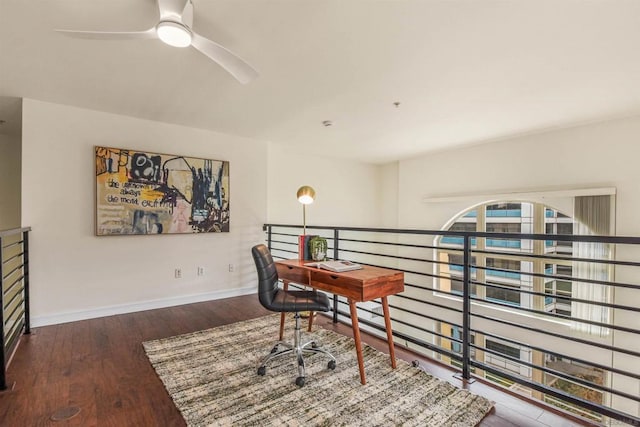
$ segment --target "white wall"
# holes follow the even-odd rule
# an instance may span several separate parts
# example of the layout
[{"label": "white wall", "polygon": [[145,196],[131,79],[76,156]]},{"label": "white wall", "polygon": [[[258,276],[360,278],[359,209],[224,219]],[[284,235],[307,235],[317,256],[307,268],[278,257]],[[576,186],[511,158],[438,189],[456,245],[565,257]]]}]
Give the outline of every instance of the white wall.
[{"label": "white wall", "polygon": [[474,203],[488,200],[465,200],[447,205],[423,202],[423,196],[445,196],[474,193],[482,194],[508,192],[514,190],[550,188],[601,187],[617,187],[617,211],[616,216],[617,234],[640,236],[640,223],[637,219],[637,213],[640,209],[640,143],[640,116],[501,141],[433,154],[400,162],[399,183],[399,222],[401,227],[422,227],[438,229],[460,209]]},{"label": "white wall", "polygon": [[19,135],[10,135],[0,134],[0,230],[3,230],[21,227],[20,208],[20,180],[21,158],[21,141]]},{"label": "white wall", "polygon": [[393,162],[379,166],[379,182],[378,203],[380,207],[381,216],[379,226],[385,228],[398,228],[398,221],[399,205],[398,201],[399,191],[398,182],[399,166],[399,162]]},{"label": "white wall", "polygon": [[315,157],[293,152],[289,149],[272,144],[269,151],[268,190],[268,219],[269,223],[290,224],[302,224],[302,205],[296,200],[296,192],[301,185],[309,185],[316,190],[316,198],[313,204],[306,206],[307,225],[376,227],[381,225],[382,214],[379,207],[379,166],[346,160],[338,160],[327,157]]},{"label": "white wall", "polygon": [[[25,99],[23,105],[22,211],[24,224],[32,226],[30,267],[33,324],[39,325],[222,297],[255,291],[255,269],[250,254],[251,245],[264,240],[261,228],[267,217],[267,143],[202,130]],[[116,236],[100,237],[94,236],[95,200],[94,149],[96,145],[128,148],[230,161],[230,187],[231,229],[230,233],[212,233],[192,235]],[[174,279],[174,270],[177,266],[183,270],[183,279]],[[204,277],[196,276],[197,266],[206,267]],[[235,272],[229,272],[228,264],[235,264]]]}]

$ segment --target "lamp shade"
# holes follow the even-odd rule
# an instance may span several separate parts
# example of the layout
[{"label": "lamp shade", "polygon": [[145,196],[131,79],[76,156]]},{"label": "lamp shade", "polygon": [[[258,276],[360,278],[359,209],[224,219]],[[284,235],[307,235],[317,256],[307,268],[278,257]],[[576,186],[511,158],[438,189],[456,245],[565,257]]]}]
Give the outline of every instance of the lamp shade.
[{"label": "lamp shade", "polygon": [[315,196],[315,191],[312,187],[308,186],[303,186],[298,189],[297,194],[297,198],[300,203],[305,204],[309,204],[313,203]]}]

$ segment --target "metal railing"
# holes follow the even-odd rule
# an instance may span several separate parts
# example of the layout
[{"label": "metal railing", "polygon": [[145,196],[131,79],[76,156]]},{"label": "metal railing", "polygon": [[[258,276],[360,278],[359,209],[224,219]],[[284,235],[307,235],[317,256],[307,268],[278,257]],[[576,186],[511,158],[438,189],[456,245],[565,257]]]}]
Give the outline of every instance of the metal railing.
[{"label": "metal railing", "polygon": [[[534,234],[307,226],[308,233],[327,238],[331,258],[396,269],[405,272],[405,292],[389,298],[396,343],[457,369],[462,378],[469,381],[479,379],[502,385],[593,422],[604,423],[615,420],[640,426],[640,345],[640,324],[637,320],[640,309],[640,237]],[[275,259],[297,258],[299,225],[265,224],[266,242]],[[359,322],[363,328],[384,338],[385,331],[379,302],[358,303]],[[567,245],[579,243],[605,245],[612,256],[593,258],[567,253]],[[345,300],[334,296],[334,320],[350,321],[350,314]],[[527,251],[505,245],[489,245],[493,241],[529,241],[528,247],[539,249]],[[521,270],[497,267],[494,260],[509,260],[521,263]],[[606,272],[606,276],[584,276],[580,267],[584,265],[601,272]],[[579,289],[594,287],[596,297],[590,298]],[[572,286],[572,292],[555,288]],[[598,331],[584,331],[585,325]],[[556,252],[549,248],[563,246]],[[494,263],[487,267],[488,258]]]},{"label": "metal railing", "polygon": [[21,333],[30,334],[29,287],[29,247],[28,240],[30,227],[0,231],[0,278],[1,282],[0,303],[0,315],[3,331],[1,340],[0,363],[0,390],[7,390],[6,372],[10,359],[19,341]]}]

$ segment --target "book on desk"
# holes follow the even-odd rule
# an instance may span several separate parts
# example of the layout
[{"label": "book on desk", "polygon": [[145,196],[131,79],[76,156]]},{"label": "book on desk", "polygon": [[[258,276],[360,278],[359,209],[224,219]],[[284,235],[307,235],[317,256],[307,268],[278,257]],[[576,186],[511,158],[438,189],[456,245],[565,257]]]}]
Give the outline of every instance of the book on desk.
[{"label": "book on desk", "polygon": [[344,272],[353,270],[362,269],[362,265],[348,261],[337,260],[335,261],[326,261],[307,263],[303,264],[306,266],[319,268],[336,272]]}]

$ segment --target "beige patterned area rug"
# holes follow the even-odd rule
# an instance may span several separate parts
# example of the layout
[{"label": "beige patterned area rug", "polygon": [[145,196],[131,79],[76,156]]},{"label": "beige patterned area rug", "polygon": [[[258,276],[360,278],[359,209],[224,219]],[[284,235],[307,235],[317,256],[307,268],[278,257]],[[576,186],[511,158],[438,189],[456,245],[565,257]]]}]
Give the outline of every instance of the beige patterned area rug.
[{"label": "beige patterned area rug", "polygon": [[[401,360],[395,370],[390,367],[388,356],[366,345],[363,350],[368,384],[361,386],[353,339],[321,328],[312,332],[313,338],[336,356],[337,366],[334,371],[327,369],[327,357],[317,353],[306,357],[307,374],[305,387],[296,387],[297,366],[293,357],[285,357],[271,361],[264,376],[257,376],[257,366],[277,339],[279,314],[188,334],[143,343],[148,358],[189,426],[230,425],[275,426],[384,426],[395,425],[418,426],[473,426],[480,422],[492,407],[492,403],[484,398],[454,387]],[[286,335],[292,337],[292,319],[287,324]]]}]

